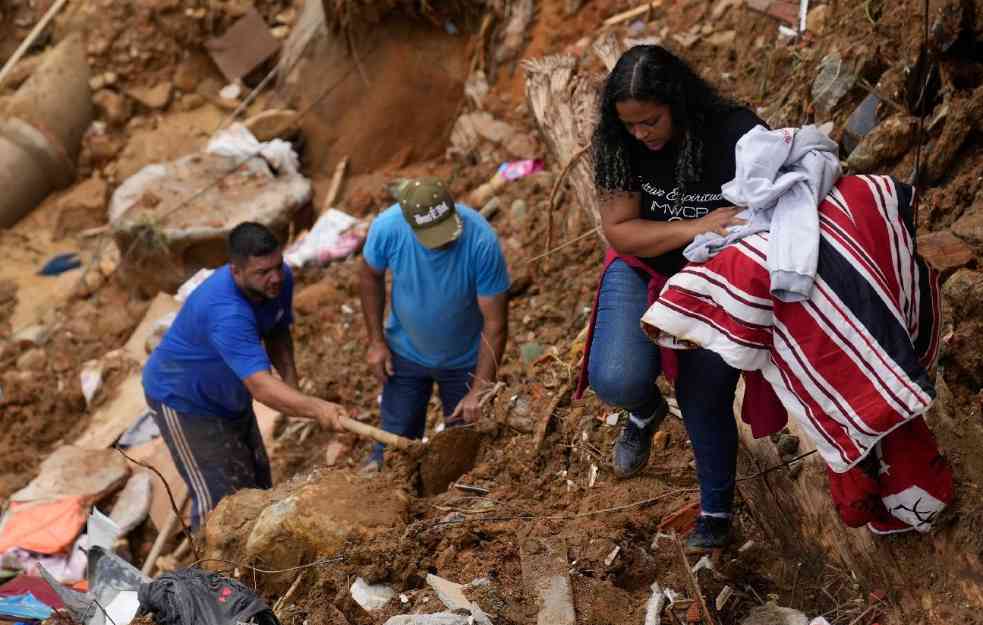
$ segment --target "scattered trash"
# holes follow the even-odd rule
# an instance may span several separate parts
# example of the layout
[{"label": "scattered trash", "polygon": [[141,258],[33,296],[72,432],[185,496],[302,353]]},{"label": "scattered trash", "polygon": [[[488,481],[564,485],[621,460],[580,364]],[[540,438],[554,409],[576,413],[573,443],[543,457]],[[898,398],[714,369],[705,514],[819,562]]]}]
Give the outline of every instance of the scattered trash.
[{"label": "scattered trash", "polygon": [[618,555],[621,549],[621,546],[616,546],[608,555],[605,559],[604,563],[606,567],[610,567]]},{"label": "scattered trash", "polygon": [[455,612],[462,611],[468,611],[476,625],[491,625],[490,619],[475,602],[470,601],[463,593],[464,586],[450,581],[435,575],[427,574],[427,582],[434,590],[447,609]]},{"label": "scattered trash", "polygon": [[[42,570],[48,571],[55,581],[67,584],[76,584],[85,578],[87,562],[87,536],[83,536],[77,538],[71,546],[65,551],[50,555],[45,555],[23,549],[12,549],[3,554],[2,563],[5,568],[18,570],[25,575],[39,577]],[[42,598],[40,594],[34,593],[38,598]]]},{"label": "scattered trash", "polygon": [[[63,602],[68,613],[76,622],[85,625],[128,625],[136,615],[141,606],[137,596],[138,588],[150,579],[143,576],[129,563],[102,547],[97,546],[91,548],[88,553],[87,580],[89,590],[84,593],[68,588],[54,579],[46,568],[41,568],[41,575]],[[173,593],[175,597],[180,593]]]},{"label": "scattered trash", "polygon": [[712,571],[714,570],[714,565],[709,555],[703,555],[698,561],[692,568],[691,571],[695,574],[701,570],[706,569]]},{"label": "scattered trash", "polygon": [[[141,612],[151,613],[157,623],[181,625],[231,625],[253,622],[257,625],[279,625],[279,621],[266,603],[247,587],[241,583],[224,576],[199,569],[184,569],[170,573],[166,573],[153,581],[139,586],[139,602]],[[97,622],[88,625],[103,625]]]},{"label": "scattered trash", "polygon": [[743,553],[749,550],[755,546],[755,541],[749,540],[738,549],[738,553]]},{"label": "scattered trash", "polygon": [[440,612],[442,613],[406,615],[401,615],[392,617],[386,621],[384,625],[471,625],[471,619],[467,616],[460,615],[449,612]]},{"label": "scattered trash", "polygon": [[42,621],[47,619],[52,615],[53,611],[49,606],[36,599],[31,592],[22,595],[0,598],[0,616],[18,619],[25,619]]},{"label": "scattered trash", "polygon": [[206,153],[227,157],[235,162],[246,160],[257,156],[262,158],[278,173],[293,175],[299,174],[300,164],[298,156],[289,142],[277,138],[261,143],[242,123],[234,123],[213,137],[206,146]]},{"label": "scattered trash", "polygon": [[659,531],[655,535],[651,544],[651,548],[654,550],[658,549],[660,542],[664,539],[669,540],[671,543],[674,539],[674,535],[670,533],[666,533]]},{"label": "scattered trash", "polygon": [[280,42],[274,37],[266,23],[254,7],[250,7],[245,14],[220,37],[207,41],[206,47],[211,57],[227,80],[234,83],[247,75],[279,50]]},{"label": "scattered trash", "polygon": [[721,590],[717,597],[716,596],[715,604],[717,611],[722,611],[731,597],[733,596],[734,592],[733,588],[726,584]]},{"label": "scattered trash", "polygon": [[79,268],[82,264],[76,253],[66,253],[57,255],[46,262],[38,273],[45,276],[55,276],[73,269]]},{"label": "scattered trash", "polygon": [[661,614],[666,600],[666,596],[662,588],[657,582],[653,582],[650,588],[652,593],[646,604],[646,610],[643,625],[660,625],[661,621]]},{"label": "scattered trash", "polygon": [[51,555],[66,552],[74,544],[86,521],[85,508],[82,497],[75,496],[48,500],[26,502],[12,501],[5,513],[0,528],[0,553],[5,553],[13,549],[20,549],[40,554]]},{"label": "scattered trash", "polygon": [[524,160],[505,162],[501,164],[494,175],[486,182],[470,193],[469,204],[476,206],[482,206],[507,183],[536,173],[543,170],[543,161],[539,159],[528,159]]},{"label": "scattered trash", "polygon": [[54,610],[63,608],[64,604],[47,582],[38,575],[30,575],[22,573],[17,575],[13,579],[0,585],[0,597],[13,597],[30,593],[38,600]]},{"label": "scattered trash", "polygon": [[362,578],[358,576],[350,588],[350,592],[353,599],[360,606],[367,611],[372,611],[381,609],[397,595],[389,586],[383,585],[370,585]]},{"label": "scattered trash", "polygon": [[288,247],[284,254],[284,260],[292,267],[297,268],[309,265],[324,266],[335,260],[343,259],[358,251],[364,242],[367,230],[363,222],[339,210],[330,207],[317,221],[311,230]]},{"label": "scattered trash", "polygon": [[146,443],[160,436],[160,430],[153,418],[153,412],[148,409],[139,416],[130,427],[117,441],[116,446],[122,449],[138,446]]},{"label": "scattered trash", "polygon": [[121,528],[114,520],[94,507],[90,514],[86,524],[87,544],[88,548],[100,547],[108,551],[112,551],[113,545],[121,534]]},{"label": "scattered trash", "polygon": [[613,413],[609,413],[605,418],[605,423],[609,426],[615,426],[618,424],[620,417],[619,413],[615,412]]},{"label": "scattered trash", "polygon": [[103,366],[102,361],[98,359],[94,359],[84,363],[80,373],[80,380],[81,388],[87,407],[90,406],[95,396],[102,387],[103,379]]},{"label": "scattered trash", "polygon": [[820,63],[819,72],[813,84],[812,91],[813,102],[817,110],[825,114],[830,114],[853,86],[856,80],[856,75],[852,73],[838,53],[834,52],[825,56]]},{"label": "scattered trash", "polygon": [[226,100],[237,100],[241,94],[242,90],[241,86],[236,83],[232,83],[227,85],[219,91],[219,97]]},{"label": "scattered trash", "polygon": [[764,605],[752,608],[749,614],[740,623],[740,625],[809,625],[809,619],[800,611],[793,609],[779,606],[773,603],[769,603]]},{"label": "scattered trash", "polygon": [[590,469],[589,477],[588,482],[588,488],[593,488],[596,482],[599,473],[599,469],[597,465],[592,463]]}]

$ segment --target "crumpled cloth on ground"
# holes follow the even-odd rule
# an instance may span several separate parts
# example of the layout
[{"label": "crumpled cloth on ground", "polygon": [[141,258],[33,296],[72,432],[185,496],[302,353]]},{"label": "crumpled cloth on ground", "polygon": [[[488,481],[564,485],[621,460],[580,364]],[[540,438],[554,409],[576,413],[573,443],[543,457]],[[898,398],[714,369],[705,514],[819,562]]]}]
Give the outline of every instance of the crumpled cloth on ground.
[{"label": "crumpled cloth on ground", "polygon": [[157,625],[235,625],[239,623],[246,623],[255,618],[258,625],[279,625],[279,621],[265,602],[243,584],[218,574],[191,567],[165,574],[153,581],[140,586],[138,595],[141,614],[151,613]]},{"label": "crumpled cloth on ground", "polygon": [[753,234],[770,231],[767,259],[771,280],[771,292],[778,300],[789,302],[803,301],[811,295],[818,261],[819,237],[819,217],[817,207],[830,191],[840,176],[838,146],[814,126],[769,130],[759,125],[741,137],[736,146],[736,177],[722,186],[723,196],[737,206],[748,208],[737,216],[748,221],[745,225],[732,227],[727,236],[712,232],[699,235],[684,251],[684,255],[690,262],[706,262],[726,246]]},{"label": "crumpled cloth on ground", "polygon": [[237,161],[246,160],[252,157],[261,157],[274,169],[279,173],[298,174],[300,167],[299,159],[289,142],[279,139],[274,139],[268,142],[261,142],[243,125],[235,122],[211,139],[206,148],[206,152],[231,158]]}]

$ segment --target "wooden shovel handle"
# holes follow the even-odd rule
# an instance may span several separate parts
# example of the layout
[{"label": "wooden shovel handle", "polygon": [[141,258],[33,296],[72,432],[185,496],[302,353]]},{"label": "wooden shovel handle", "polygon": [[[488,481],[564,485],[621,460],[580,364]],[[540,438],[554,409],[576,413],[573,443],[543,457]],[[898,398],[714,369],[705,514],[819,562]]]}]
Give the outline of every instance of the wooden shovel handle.
[{"label": "wooden shovel handle", "polygon": [[345,416],[340,416],[339,420],[341,424],[345,429],[362,437],[375,440],[389,446],[404,450],[412,448],[420,444],[419,442],[380,429]]}]

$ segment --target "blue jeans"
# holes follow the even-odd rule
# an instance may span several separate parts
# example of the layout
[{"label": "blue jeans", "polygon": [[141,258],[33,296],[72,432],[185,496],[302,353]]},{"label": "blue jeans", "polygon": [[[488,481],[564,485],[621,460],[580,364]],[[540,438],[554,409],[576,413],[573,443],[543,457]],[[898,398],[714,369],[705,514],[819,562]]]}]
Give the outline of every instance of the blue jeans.
[{"label": "blue jeans", "polygon": [[[445,419],[450,415],[470,389],[474,368],[448,369],[426,367],[392,352],[394,374],[388,378],[383,388],[381,411],[381,426],[383,430],[409,438],[420,439],[425,431],[427,407],[432,393],[433,385],[436,381]],[[378,442],[373,449],[372,458],[382,462],[384,445]]]},{"label": "blue jeans", "polygon": [[[656,380],[661,372],[659,349],[641,330],[640,319],[648,307],[648,277],[619,260],[611,264],[603,277],[589,362],[588,374],[590,385],[600,399],[645,419],[652,415],[661,403]],[[706,349],[678,351],[679,369],[675,389],[682,416],[694,450],[703,513],[728,515],[732,509],[736,475],[737,431],[733,405],[739,371],[730,367],[716,354]]]}]

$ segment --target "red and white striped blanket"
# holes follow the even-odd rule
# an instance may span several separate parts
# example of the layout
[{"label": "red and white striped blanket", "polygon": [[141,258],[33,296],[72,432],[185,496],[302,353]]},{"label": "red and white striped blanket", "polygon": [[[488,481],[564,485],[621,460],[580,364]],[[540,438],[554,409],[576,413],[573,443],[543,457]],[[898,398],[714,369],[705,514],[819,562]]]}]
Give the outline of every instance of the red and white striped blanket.
[{"label": "red and white striped blanket", "polygon": [[819,262],[814,292],[806,302],[786,303],[771,297],[767,263],[768,233],[752,235],[730,246],[706,263],[690,264],[672,278],[641,321],[647,332],[665,345],[680,339],[717,352],[731,365],[742,370],[761,371],[788,412],[811,438],[833,473],[845,473],[862,461],[884,436],[926,413],[935,395],[926,370],[937,358],[940,336],[939,276],[918,257],[914,245],[910,188],[886,176],[844,176],[819,207],[821,236]]}]

